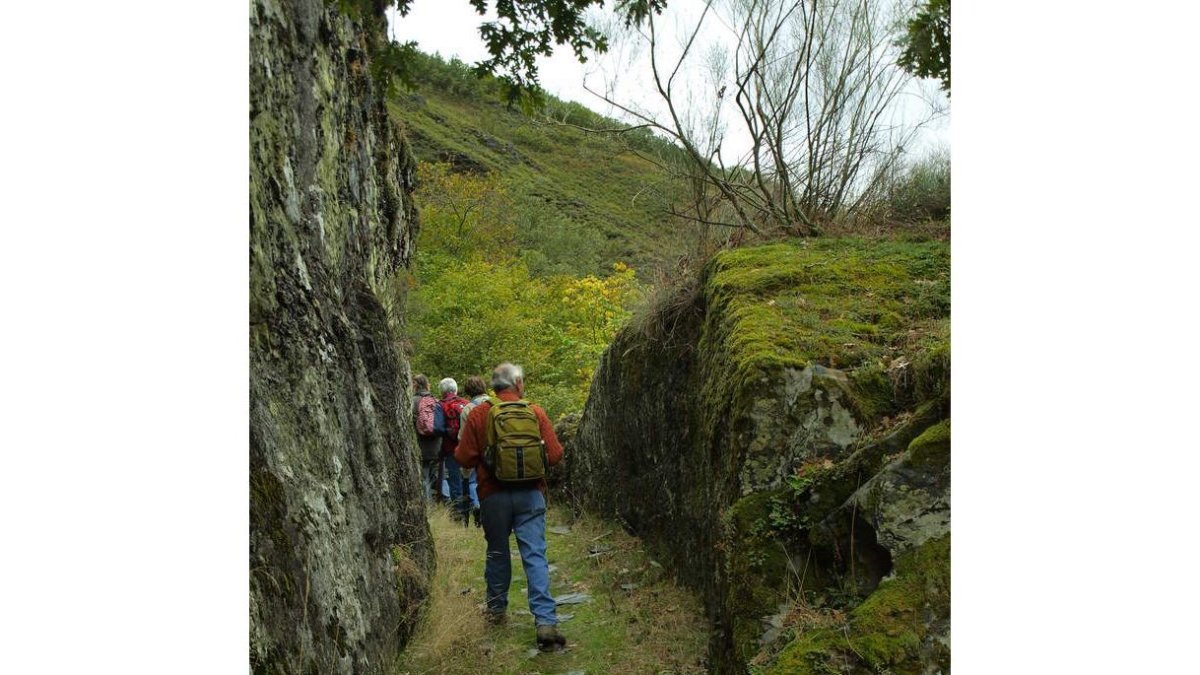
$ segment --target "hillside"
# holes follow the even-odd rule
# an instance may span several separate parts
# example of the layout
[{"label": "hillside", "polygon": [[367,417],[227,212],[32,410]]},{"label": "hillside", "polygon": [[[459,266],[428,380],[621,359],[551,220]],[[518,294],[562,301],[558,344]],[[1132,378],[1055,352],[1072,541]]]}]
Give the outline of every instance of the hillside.
[{"label": "hillside", "polygon": [[403,123],[418,161],[448,163],[455,172],[497,173],[514,201],[521,220],[518,228],[520,248],[531,252],[534,272],[605,275],[617,261],[643,271],[679,249],[681,234],[668,227],[664,212],[678,188],[654,162],[667,160],[677,152],[670,144],[642,130],[619,134],[589,133],[577,127],[613,129],[622,126],[577,104],[547,97],[543,110],[530,114],[504,106],[496,83],[479,79],[460,61],[445,62],[436,56],[418,55],[417,90],[395,95],[389,104],[394,117]]}]

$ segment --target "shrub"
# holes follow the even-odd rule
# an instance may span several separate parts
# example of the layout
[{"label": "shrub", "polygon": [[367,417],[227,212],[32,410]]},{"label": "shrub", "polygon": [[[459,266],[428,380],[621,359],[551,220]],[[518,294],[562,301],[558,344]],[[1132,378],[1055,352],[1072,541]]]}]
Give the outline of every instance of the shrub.
[{"label": "shrub", "polygon": [[950,216],[951,194],[951,166],[949,150],[942,148],[901,168],[888,186],[886,200],[889,215],[892,219],[908,222],[927,220],[948,220]]}]

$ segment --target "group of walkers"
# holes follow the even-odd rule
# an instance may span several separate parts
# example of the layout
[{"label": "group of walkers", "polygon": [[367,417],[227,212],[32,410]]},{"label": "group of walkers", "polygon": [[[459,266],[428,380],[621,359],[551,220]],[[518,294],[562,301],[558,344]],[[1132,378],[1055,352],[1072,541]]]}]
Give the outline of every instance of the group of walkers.
[{"label": "group of walkers", "polygon": [[451,377],[439,381],[440,398],[432,396],[426,376],[415,375],[413,414],[420,449],[426,500],[448,499],[455,516],[467,525],[473,514],[476,525],[482,528],[487,545],[484,572],[486,591],[486,620],[495,626],[507,622],[508,594],[512,576],[509,540],[514,533],[527,580],[529,609],[535,620],[537,647],[545,652],[562,649],[567,641],[557,629],[556,603],[551,595],[545,531],[546,495],[546,471],[562,459],[563,450],[545,410],[524,400],[524,373],[520,366],[502,362],[491,374],[491,388],[496,396],[488,398],[483,377],[468,377],[463,392],[467,398],[459,396],[457,382]]},{"label": "group of walkers", "polygon": [[428,380],[423,374],[413,377],[414,395],[414,418],[421,458],[423,486],[426,500],[436,502],[444,501],[449,503],[456,516],[466,523],[473,513],[476,526],[480,524],[476,472],[470,469],[462,470],[453,456],[462,432],[462,422],[473,408],[487,399],[484,381],[479,375],[468,378],[463,391],[470,399],[458,395],[458,383],[452,378],[444,378],[439,383],[440,398],[430,393]]}]

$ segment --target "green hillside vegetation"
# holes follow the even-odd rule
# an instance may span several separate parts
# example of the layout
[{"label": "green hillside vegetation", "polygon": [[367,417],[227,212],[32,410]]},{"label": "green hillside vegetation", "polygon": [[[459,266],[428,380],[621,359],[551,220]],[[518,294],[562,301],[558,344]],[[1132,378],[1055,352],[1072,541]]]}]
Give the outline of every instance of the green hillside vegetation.
[{"label": "green hillside vegetation", "polygon": [[547,96],[540,111],[529,113],[504,105],[502,86],[493,78],[478,79],[469,66],[457,60],[447,62],[436,56],[418,54],[414,70],[418,88],[413,92],[396,96],[390,105],[396,117],[403,121],[416,156],[424,163],[447,163],[454,172],[495,175],[509,197],[516,218],[518,247],[532,274],[607,274],[613,263],[624,262],[639,270],[648,270],[680,249],[683,233],[669,228],[665,215],[669,204],[682,189],[656,164],[681,160],[680,150],[642,128],[618,134],[585,132],[579,128],[618,129],[625,125],[594,113],[583,106]]},{"label": "green hillside vegetation", "polygon": [[547,97],[541,110],[529,113],[503,105],[503,87],[495,78],[478,78],[466,64],[417,53],[416,91],[394,95],[389,107],[403,124],[419,161],[417,201],[422,223],[416,246],[407,326],[414,369],[435,379],[485,374],[501,360],[514,360],[525,366],[530,397],[545,407],[552,417],[582,408],[596,362],[645,289],[638,278],[682,249],[684,235],[666,229],[666,209],[675,189],[656,161],[670,161],[679,151],[643,129],[620,134],[590,133],[579,128],[617,129],[621,126],[578,105]]},{"label": "green hillside vegetation", "polygon": [[462,382],[472,374],[486,375],[499,361],[512,360],[525,366],[528,395],[553,417],[582,408],[596,362],[643,292],[632,268],[620,262],[611,264],[606,275],[534,274],[527,258],[518,254],[519,215],[497,175],[455,174],[445,165],[422,165],[417,197],[422,207],[422,226],[415,255],[415,287],[409,298],[409,334],[414,344],[413,369],[437,380],[448,375]]},{"label": "green hillside vegetation", "polygon": [[[501,360],[515,360],[526,366],[531,392],[555,416],[582,408],[597,360],[644,291],[652,272],[684,252],[700,250],[695,226],[668,219],[670,202],[686,196],[669,167],[685,161],[680,149],[642,128],[617,133],[592,133],[581,129],[619,129],[623,125],[576,104],[547,97],[541,110],[529,113],[503,104],[503,87],[495,78],[478,78],[465,63],[417,53],[416,91],[394,95],[389,107],[405,127],[419,161],[417,202],[423,220],[416,248],[408,328],[414,370],[438,379],[483,374]],[[901,323],[915,308],[898,302],[887,303],[882,316],[830,315],[827,308],[803,307],[805,288],[771,306],[746,311],[782,313],[804,309],[776,335],[763,337],[762,349],[768,353],[812,355],[838,367],[844,357],[881,357],[878,347],[853,355],[845,344],[864,346]],[[924,224],[916,228],[850,225],[834,231],[915,240],[944,237],[949,228],[936,224],[948,218],[949,157],[937,156],[900,171],[887,202],[877,211]],[[873,254],[862,244],[835,245],[827,238],[773,249],[786,260],[793,245],[811,253],[792,261],[831,285],[856,271]],[[885,271],[872,280],[884,293],[898,282]],[[787,277],[770,282],[786,284],[801,277]],[[944,289],[925,287],[931,298]],[[763,254],[736,252],[733,257]]]}]

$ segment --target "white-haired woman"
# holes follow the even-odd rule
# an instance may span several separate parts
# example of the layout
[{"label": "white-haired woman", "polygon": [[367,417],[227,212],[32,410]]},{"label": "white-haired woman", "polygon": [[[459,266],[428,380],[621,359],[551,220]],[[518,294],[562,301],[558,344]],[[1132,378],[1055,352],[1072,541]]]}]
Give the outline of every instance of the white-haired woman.
[{"label": "white-haired woman", "polygon": [[439,389],[442,395],[440,403],[444,421],[444,436],[441,450],[442,454],[438,481],[439,491],[448,498],[449,503],[460,518],[466,518],[470,510],[469,501],[464,503],[460,468],[454,457],[454,452],[459,440],[461,412],[468,401],[458,395],[458,384],[453,378],[448,377],[439,381]]}]

